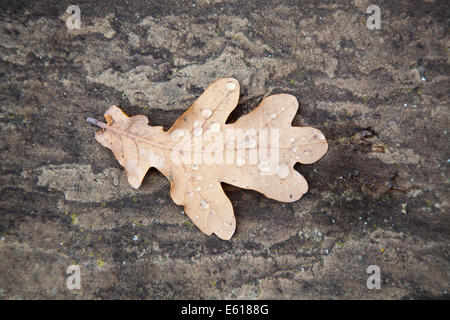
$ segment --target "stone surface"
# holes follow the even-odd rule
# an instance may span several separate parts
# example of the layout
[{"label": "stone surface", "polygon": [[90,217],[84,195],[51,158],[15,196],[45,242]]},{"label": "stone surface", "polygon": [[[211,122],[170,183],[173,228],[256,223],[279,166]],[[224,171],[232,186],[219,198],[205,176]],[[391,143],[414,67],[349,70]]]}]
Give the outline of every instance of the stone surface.
[{"label": "stone surface", "polygon": [[[81,5],[81,30],[68,30],[65,25],[67,1],[48,1],[14,1],[2,8],[0,24],[1,80],[0,135],[0,299],[116,299],[230,298],[355,299],[447,298],[449,285],[449,163],[448,132],[449,126],[448,1],[379,1],[382,21],[380,31],[366,28],[368,0],[344,1],[236,1],[84,1]],[[263,96],[284,92],[295,95],[301,104],[294,125],[311,125],[323,131],[329,142],[329,151],[318,163],[295,167],[309,180],[309,193],[291,205],[272,201],[257,193],[225,185],[225,190],[235,206],[237,232],[230,242],[207,236],[198,231],[169,196],[169,183],[155,170],[150,171],[139,190],[132,190],[113,155],[94,141],[94,128],[84,122],[87,115],[100,119],[109,105],[117,104],[129,114],[147,114],[152,125],[163,125],[167,130],[210,82],[221,77],[235,77],[241,82],[241,100],[230,121],[251,110]],[[81,290],[67,290],[65,270],[71,264],[81,265]],[[367,290],[367,268],[371,264],[381,267],[381,290]]]}]

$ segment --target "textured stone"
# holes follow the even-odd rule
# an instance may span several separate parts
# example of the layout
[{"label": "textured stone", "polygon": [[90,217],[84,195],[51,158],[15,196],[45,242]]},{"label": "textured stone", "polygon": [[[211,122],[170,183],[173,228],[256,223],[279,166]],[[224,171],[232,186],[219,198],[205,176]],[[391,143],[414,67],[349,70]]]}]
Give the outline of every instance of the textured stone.
[{"label": "textured stone", "polygon": [[[382,22],[380,30],[367,30],[367,0],[330,2],[304,1],[235,1],[205,0],[191,2],[167,1],[130,1],[125,4],[114,1],[85,1],[81,6],[82,30],[66,30],[66,3],[60,1],[32,2],[10,2],[0,13],[1,92],[0,121],[0,299],[91,298],[110,299],[269,298],[355,299],[448,298],[449,243],[448,140],[449,111],[448,22],[448,1],[387,1],[380,3]],[[200,233],[169,197],[169,183],[155,170],[150,171],[137,192],[126,183],[125,176],[112,154],[94,141],[95,129],[84,122],[87,116],[99,118],[114,103],[130,114],[146,114],[151,124],[169,127],[210,83],[220,77],[235,77],[241,84],[240,103],[230,122],[251,110],[263,96],[284,92],[295,95],[301,104],[293,125],[310,125],[323,131],[329,143],[329,152],[316,164],[296,167],[310,183],[310,191],[298,202],[283,205],[255,192],[225,186],[238,219],[237,232],[229,243]],[[82,290],[67,290],[65,270],[71,264],[81,265]],[[381,266],[382,290],[367,290],[368,265]]]}]

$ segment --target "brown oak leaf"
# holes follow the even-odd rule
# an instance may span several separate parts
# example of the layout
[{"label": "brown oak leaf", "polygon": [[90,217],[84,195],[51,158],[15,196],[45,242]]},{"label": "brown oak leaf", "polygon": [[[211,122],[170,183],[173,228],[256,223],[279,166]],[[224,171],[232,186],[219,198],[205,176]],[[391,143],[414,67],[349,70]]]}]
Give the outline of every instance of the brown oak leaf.
[{"label": "brown oak leaf", "polygon": [[105,112],[106,124],[91,118],[86,120],[104,129],[94,136],[100,144],[112,150],[115,157],[125,169],[128,181],[133,188],[139,187],[149,168],[154,167],[164,174],[171,183],[170,195],[175,203],[183,206],[186,213],[196,226],[203,232],[209,235],[215,233],[219,238],[229,240],[235,232],[236,222],[232,205],[221,186],[222,182],[242,188],[255,190],[270,198],[284,202],[292,202],[298,200],[308,190],[308,185],[303,176],[293,169],[294,163],[310,164],[320,159],[327,151],[328,145],[324,136],[319,130],[309,127],[292,127],[291,122],[298,109],[298,102],[294,96],[287,94],[279,94],[266,97],[259,106],[233,123],[226,123],[227,118],[237,105],[239,97],[239,82],[231,77],[214,81],[183,115],[165,132],[161,126],[149,126],[147,116],[139,115],[130,117],[114,105]]}]

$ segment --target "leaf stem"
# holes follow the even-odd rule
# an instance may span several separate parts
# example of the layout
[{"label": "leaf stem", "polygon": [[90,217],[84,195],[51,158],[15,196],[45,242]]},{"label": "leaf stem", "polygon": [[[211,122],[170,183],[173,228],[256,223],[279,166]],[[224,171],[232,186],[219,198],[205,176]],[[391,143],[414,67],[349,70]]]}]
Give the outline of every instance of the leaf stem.
[{"label": "leaf stem", "polygon": [[105,128],[106,124],[97,120],[97,119],[91,117],[87,117],[86,120],[89,123],[93,125],[95,125],[102,128]]}]

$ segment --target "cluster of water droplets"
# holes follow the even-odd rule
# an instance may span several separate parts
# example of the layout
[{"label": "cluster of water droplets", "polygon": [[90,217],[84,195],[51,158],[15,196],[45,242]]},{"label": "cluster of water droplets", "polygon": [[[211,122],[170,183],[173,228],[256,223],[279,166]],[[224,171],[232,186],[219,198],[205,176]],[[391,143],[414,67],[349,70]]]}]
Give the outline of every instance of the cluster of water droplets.
[{"label": "cluster of water droplets", "polygon": [[[261,172],[275,175],[280,179],[285,179],[288,177],[292,170],[289,165],[284,163],[278,164],[274,169],[275,164],[270,163],[268,160],[261,160],[257,165],[257,167]],[[304,156],[309,156],[312,151],[301,147],[299,149],[299,144],[296,144],[297,140],[293,137],[289,139],[291,145],[290,148],[296,159],[299,159],[302,152]],[[237,145],[238,148],[256,148],[258,144],[254,136],[242,142]],[[203,198],[199,203],[200,210],[207,211],[207,214],[211,216],[216,216],[216,212],[210,208],[210,204]],[[193,135],[198,136],[203,133],[203,125],[202,121],[195,121]],[[209,124],[209,129],[213,132],[219,132],[221,128],[220,124],[215,121]],[[204,109],[200,111],[203,118],[209,119],[214,112],[209,109]],[[225,143],[226,147],[234,147],[236,140],[236,136],[230,136]],[[237,156],[236,161],[236,165],[239,167],[243,166],[246,162],[245,157]],[[231,92],[236,89],[236,84],[232,82],[228,82],[226,85],[226,89]],[[203,179],[203,175],[194,175],[190,173],[186,173],[187,178],[195,177],[195,180],[199,181]],[[314,134],[313,139],[323,140],[326,138],[320,133],[318,134]],[[305,144],[308,140],[306,136],[302,136],[299,141],[300,145]],[[273,113],[269,114],[271,119],[276,119],[280,114]],[[187,191],[186,196],[191,198],[195,194],[191,191]],[[191,165],[194,172],[198,169],[198,164]],[[201,186],[196,186],[194,191],[201,192]],[[224,227],[228,227],[232,226],[232,223],[227,223],[223,223]],[[199,214],[194,214],[193,219],[195,220],[199,219]],[[281,112],[285,111],[287,107],[282,107]],[[210,188],[214,185],[210,184],[207,186]],[[183,136],[183,133],[178,136],[179,137]],[[221,110],[224,108],[218,108]]]}]

